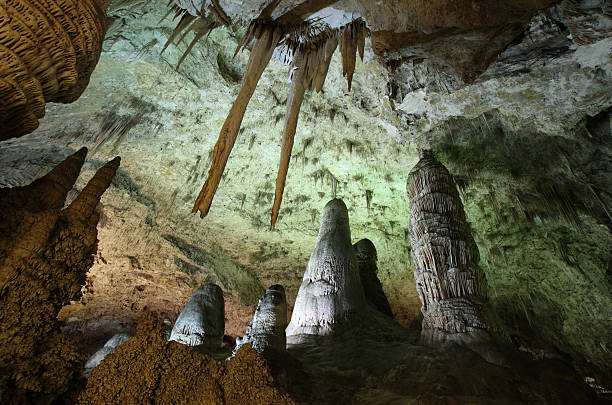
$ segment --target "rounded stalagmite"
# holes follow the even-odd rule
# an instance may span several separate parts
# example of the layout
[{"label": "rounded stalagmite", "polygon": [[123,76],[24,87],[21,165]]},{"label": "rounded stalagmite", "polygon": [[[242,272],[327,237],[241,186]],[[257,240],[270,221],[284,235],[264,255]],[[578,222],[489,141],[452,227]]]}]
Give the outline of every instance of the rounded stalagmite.
[{"label": "rounded stalagmite", "polygon": [[195,291],[186,305],[179,315],[171,332],[169,340],[191,346],[197,346],[204,345],[212,349],[220,347],[223,338],[225,326],[223,293],[220,287],[214,284],[205,284]]},{"label": "rounded stalagmite", "polygon": [[327,335],[332,333],[341,325],[354,318],[356,313],[362,311],[365,306],[365,300],[363,288],[360,280],[356,256],[351,241],[348,212],[346,206],[341,199],[333,199],[325,206],[315,248],[311,256],[298,293],[292,315],[291,321],[286,330],[287,343],[297,343],[301,340],[300,335]]}]

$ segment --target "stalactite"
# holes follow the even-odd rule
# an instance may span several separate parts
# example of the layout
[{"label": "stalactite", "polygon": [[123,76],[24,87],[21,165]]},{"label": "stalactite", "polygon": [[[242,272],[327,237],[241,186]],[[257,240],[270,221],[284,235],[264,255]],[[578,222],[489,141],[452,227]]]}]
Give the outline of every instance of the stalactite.
[{"label": "stalactite", "polygon": [[407,183],[407,193],[411,202],[410,225],[410,237],[415,268],[414,273],[418,295],[422,303],[423,321],[423,329],[436,329],[451,333],[471,332],[487,328],[480,314],[481,301],[485,295],[485,283],[484,276],[478,265],[478,251],[467,224],[460,198],[452,177],[446,168],[434,158],[431,152],[425,151],[422,158],[411,171]]},{"label": "stalactite", "polygon": [[249,60],[239,93],[220,132],[219,138],[214,149],[213,160],[208,177],[193,207],[192,213],[200,212],[200,216],[204,217],[208,212],[228,159],[235,142],[247,106],[259,80],[272,55],[274,49],[282,36],[282,28],[271,24],[257,24],[252,30],[257,40],[250,55]]},{"label": "stalactite", "polygon": [[0,96],[2,100],[0,107],[0,141],[29,133],[38,127],[38,120],[45,114],[45,102],[56,102],[67,103],[76,100],[84,90],[101,53],[103,37],[107,27],[105,12],[95,0],[85,0],[76,2],[56,0],[6,0],[0,6],[0,58],[3,62],[0,66]]}]

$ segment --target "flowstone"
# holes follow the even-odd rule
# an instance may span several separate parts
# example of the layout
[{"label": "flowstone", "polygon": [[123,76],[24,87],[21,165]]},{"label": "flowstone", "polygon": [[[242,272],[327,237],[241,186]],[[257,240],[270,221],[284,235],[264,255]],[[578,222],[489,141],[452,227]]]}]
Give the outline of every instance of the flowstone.
[{"label": "flowstone", "polygon": [[233,355],[235,355],[241,346],[248,343],[258,352],[263,355],[273,352],[281,352],[286,350],[286,340],[285,329],[287,325],[287,311],[285,290],[283,286],[279,285],[273,285],[267,289],[264,295],[260,300],[251,321],[247,327],[245,336],[237,339]]},{"label": "flowstone", "polygon": [[407,183],[407,193],[411,203],[410,224],[410,238],[415,269],[414,273],[417,291],[422,303],[423,323],[423,336],[431,342],[453,340],[463,341],[465,336],[451,335],[459,333],[480,333],[488,328],[480,313],[481,302],[485,294],[485,280],[484,275],[478,266],[478,251],[466,220],[462,204],[454,180],[446,168],[434,158],[430,151],[424,151],[421,159],[410,172]]},{"label": "flowstone", "polygon": [[365,307],[365,295],[360,281],[357,260],[351,242],[348,212],[346,206],[341,199],[332,199],[324,208],[319,232],[314,250],[311,256],[296,299],[291,321],[286,330],[287,340],[289,344],[299,343],[302,339],[299,335],[328,335],[332,333],[342,324],[351,319]]},{"label": "flowstone", "polygon": [[383,290],[382,285],[377,275],[377,252],[373,243],[368,239],[362,239],[353,245],[356,254],[361,282],[363,287],[366,300],[369,304],[384,314],[393,317],[393,314],[386,296]]},{"label": "flowstone", "polygon": [[197,289],[193,294],[189,301],[179,315],[171,332],[169,340],[190,346],[195,346],[206,345],[207,348],[217,348],[221,346],[225,328],[224,303],[223,293],[220,287],[214,284],[205,284]]}]

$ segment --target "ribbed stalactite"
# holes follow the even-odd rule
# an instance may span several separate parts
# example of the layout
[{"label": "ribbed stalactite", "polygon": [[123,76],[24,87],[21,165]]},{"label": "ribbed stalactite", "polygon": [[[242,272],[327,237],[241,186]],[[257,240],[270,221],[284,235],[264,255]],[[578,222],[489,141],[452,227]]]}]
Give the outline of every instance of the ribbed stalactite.
[{"label": "ribbed stalactite", "polygon": [[423,327],[427,329],[439,329],[448,332],[469,332],[487,327],[480,313],[480,306],[486,294],[486,282],[483,273],[478,265],[479,254],[470,230],[454,180],[446,168],[434,158],[431,152],[425,151],[421,159],[410,172],[407,183],[407,194],[411,203],[410,224],[410,237],[415,268],[414,274],[418,293],[422,303],[422,311],[424,316]]},{"label": "ribbed stalactite", "polygon": [[74,101],[82,94],[97,63],[101,52],[103,39],[108,25],[103,0],[5,0],[0,3],[0,95],[0,141],[30,133],[38,127],[38,120],[45,115],[45,102],[69,103]]},{"label": "ribbed stalactite", "polygon": [[61,333],[57,315],[60,309],[70,301],[78,298],[97,249],[97,226],[99,215],[95,209],[103,192],[109,187],[119,164],[119,159],[115,159],[99,170],[83,191],[78,204],[62,210],[66,196],[76,181],[87,151],[83,149],[68,158],[45,176],[28,186],[10,189],[0,189],[0,308],[0,337],[3,343],[0,349],[0,403],[50,403],[71,389],[79,376],[84,359],[74,341]]}]

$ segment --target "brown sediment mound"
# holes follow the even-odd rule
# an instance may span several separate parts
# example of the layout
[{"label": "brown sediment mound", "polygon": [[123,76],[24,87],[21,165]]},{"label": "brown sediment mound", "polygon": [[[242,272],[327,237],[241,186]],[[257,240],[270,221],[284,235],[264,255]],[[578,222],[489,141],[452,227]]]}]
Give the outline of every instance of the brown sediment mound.
[{"label": "brown sediment mound", "polygon": [[102,194],[110,184],[119,165],[118,157],[100,169],[70,206],[62,210],[67,194],[72,188],[88,151],[84,148],[68,158],[42,178],[25,187],[0,189],[0,308],[0,390],[0,403],[49,403],[66,392],[76,383],[84,359],[73,340],[61,333],[57,315],[62,306],[79,296],[87,270],[91,267],[97,244],[97,224],[99,216],[95,209]]},{"label": "brown sediment mound", "polygon": [[248,345],[244,345],[230,361],[222,362],[200,353],[191,347],[167,341],[162,320],[154,313],[146,313],[138,326],[136,335],[116,349],[115,353],[107,356],[92,372],[85,389],[79,397],[79,404],[106,403],[140,404],[145,403],[168,404],[182,403],[231,404],[295,404],[289,395],[274,387],[273,380],[265,360]]}]

